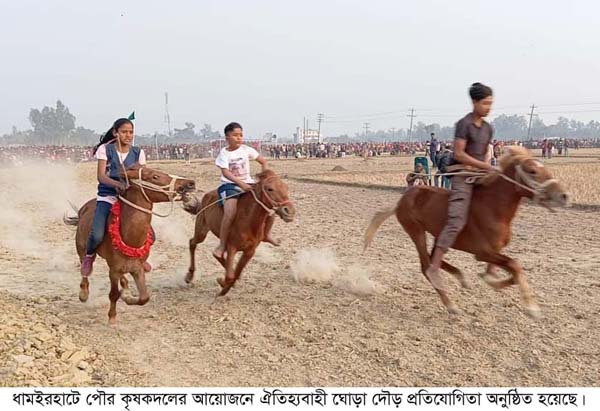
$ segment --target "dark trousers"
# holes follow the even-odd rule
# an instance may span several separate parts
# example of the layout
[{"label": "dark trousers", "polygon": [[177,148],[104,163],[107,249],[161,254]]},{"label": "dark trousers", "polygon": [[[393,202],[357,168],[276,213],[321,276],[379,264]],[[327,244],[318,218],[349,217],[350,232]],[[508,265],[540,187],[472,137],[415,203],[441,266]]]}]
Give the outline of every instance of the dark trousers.
[{"label": "dark trousers", "polygon": [[436,246],[445,251],[452,247],[460,233],[467,223],[473,187],[472,183],[467,185],[465,177],[459,176],[454,176],[451,180],[451,187],[448,206],[448,219],[446,225],[437,239]]},{"label": "dark trousers", "polygon": [[112,204],[105,201],[97,201],[93,219],[92,228],[87,242],[86,253],[88,255],[95,254],[96,250],[103,240],[106,229],[107,220],[111,210]]}]

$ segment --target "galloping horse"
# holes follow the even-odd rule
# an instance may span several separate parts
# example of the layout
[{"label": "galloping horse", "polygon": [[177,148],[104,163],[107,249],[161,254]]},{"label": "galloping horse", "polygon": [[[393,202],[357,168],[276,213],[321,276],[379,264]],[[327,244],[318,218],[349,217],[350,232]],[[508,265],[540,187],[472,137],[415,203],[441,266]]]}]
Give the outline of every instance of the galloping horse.
[{"label": "galloping horse", "polygon": [[[237,213],[231,227],[227,243],[226,258],[217,259],[225,269],[225,278],[217,280],[222,289],[219,295],[225,295],[239,278],[244,268],[254,255],[257,247],[264,238],[265,224],[269,215],[276,213],[286,222],[292,222],[295,214],[295,207],[288,197],[288,187],[272,170],[267,170],[257,175],[258,181],[251,192],[242,194],[238,200]],[[217,191],[213,190],[205,194],[201,198],[188,194],[183,199],[184,209],[190,213],[196,215],[195,234],[189,241],[190,259],[190,266],[185,280],[188,284],[193,280],[195,269],[195,251],[198,243],[203,243],[209,231],[219,238],[223,208],[215,206],[218,199]],[[234,269],[234,258],[239,250],[243,253]]]},{"label": "galloping horse", "polygon": [[[452,248],[473,254],[477,260],[488,263],[488,275],[482,275],[483,280],[496,290],[515,284],[519,286],[527,314],[533,317],[539,317],[539,308],[525,279],[522,267],[518,262],[500,252],[511,240],[511,225],[523,197],[529,198],[547,208],[565,206],[567,202],[567,195],[561,186],[542,163],[534,159],[527,150],[521,147],[510,147],[506,155],[500,159],[500,173],[492,173],[484,178],[474,190],[467,224],[461,232]],[[426,186],[418,186],[410,189],[404,194],[395,207],[375,213],[365,234],[365,250],[372,241],[377,230],[386,219],[395,214],[398,220],[415,244],[419,255],[422,271],[424,275],[430,264],[430,255],[427,251],[426,233],[431,233],[436,239],[446,224],[449,192],[443,189]],[[463,287],[468,288],[462,272],[457,268],[444,261],[441,268],[454,276],[461,282]],[[445,290],[435,288],[450,314],[461,312],[448,297]],[[501,267],[511,275],[507,278],[499,280],[492,277],[493,266]]]},{"label": "galloping horse", "polygon": [[[110,324],[116,324],[116,302],[120,297],[129,305],[144,305],[149,301],[149,295],[145,280],[145,273],[141,265],[148,258],[151,242],[151,224],[153,203],[174,201],[176,194],[184,194],[195,189],[195,181],[177,177],[146,167],[136,165],[121,175],[131,183],[129,187],[114,206],[107,222],[107,232],[96,252],[108,262],[111,285],[109,296],[111,305],[108,314]],[[64,217],[65,224],[77,225],[76,248],[81,262],[85,256],[86,244],[92,225],[97,200],[92,199],[77,211],[78,217]],[[89,282],[87,277],[81,277],[79,300],[85,303],[89,296]],[[131,297],[125,273],[130,273],[134,278],[138,291],[138,298]],[[118,290],[120,281],[123,290]]]}]

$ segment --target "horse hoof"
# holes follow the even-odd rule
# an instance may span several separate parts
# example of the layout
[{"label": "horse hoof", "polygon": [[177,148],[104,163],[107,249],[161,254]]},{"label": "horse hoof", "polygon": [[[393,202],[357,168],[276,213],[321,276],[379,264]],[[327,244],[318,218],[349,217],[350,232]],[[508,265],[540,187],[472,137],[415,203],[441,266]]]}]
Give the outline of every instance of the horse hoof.
[{"label": "horse hoof", "polygon": [[109,326],[114,327],[116,327],[117,324],[116,317],[112,317],[114,318],[109,318],[108,322]]},{"label": "horse hoof", "polygon": [[193,281],[194,273],[189,271],[188,272],[184,278],[184,281],[188,284],[189,284]]},{"label": "horse hoof", "polygon": [[472,288],[471,284],[467,281],[465,280],[461,280],[461,284],[462,288],[470,290]]},{"label": "horse hoof", "polygon": [[88,291],[80,290],[79,297],[80,302],[84,303],[88,300],[89,296],[89,292]]},{"label": "horse hoof", "polygon": [[534,303],[534,305],[527,307],[525,307],[525,313],[531,318],[535,320],[539,320],[542,317],[540,308],[536,305]]},{"label": "horse hoof", "polygon": [[452,315],[460,315],[462,314],[462,310],[455,305],[453,304],[447,307],[447,309],[448,313]]}]

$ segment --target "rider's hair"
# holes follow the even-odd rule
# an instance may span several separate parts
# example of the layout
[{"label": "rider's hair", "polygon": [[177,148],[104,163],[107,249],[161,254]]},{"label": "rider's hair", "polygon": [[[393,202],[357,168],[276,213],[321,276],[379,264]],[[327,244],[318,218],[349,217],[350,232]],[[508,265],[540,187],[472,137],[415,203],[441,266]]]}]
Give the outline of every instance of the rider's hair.
[{"label": "rider's hair", "polygon": [[224,131],[225,136],[226,136],[235,129],[238,128],[242,129],[243,130],[242,126],[238,123],[236,122],[232,122],[225,126]]},{"label": "rider's hair", "polygon": [[106,143],[114,139],[113,131],[117,131],[125,124],[130,124],[133,128],[133,122],[126,118],[118,118],[111,127],[101,138],[99,142],[93,149],[93,154],[95,154],[98,149],[101,145]]},{"label": "rider's hair", "polygon": [[473,101],[478,101],[486,98],[493,95],[492,89],[484,84],[476,82],[472,84],[469,90],[469,95]]}]

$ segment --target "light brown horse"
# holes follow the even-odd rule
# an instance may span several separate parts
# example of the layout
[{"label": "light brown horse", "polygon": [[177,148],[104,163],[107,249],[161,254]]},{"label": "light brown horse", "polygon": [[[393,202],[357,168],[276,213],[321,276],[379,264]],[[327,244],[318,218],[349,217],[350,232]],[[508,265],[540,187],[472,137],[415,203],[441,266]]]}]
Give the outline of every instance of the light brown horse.
[{"label": "light brown horse", "polygon": [[[547,208],[563,206],[567,205],[567,195],[561,186],[542,163],[532,158],[529,152],[521,147],[510,147],[506,155],[500,159],[500,173],[489,174],[474,190],[467,224],[461,232],[452,248],[473,254],[478,261],[488,262],[488,275],[482,275],[483,280],[496,290],[515,284],[519,286],[527,314],[533,317],[539,316],[539,309],[525,278],[522,267],[517,261],[499,252],[509,243],[511,236],[511,224],[521,203],[522,198],[526,197]],[[430,255],[427,250],[426,232],[437,238],[446,224],[448,204],[449,191],[428,186],[418,186],[410,189],[403,195],[395,207],[376,213],[365,234],[365,250],[372,241],[377,230],[386,219],[395,214],[398,220],[415,244],[419,255],[422,271],[424,275],[430,264]],[[457,268],[444,261],[441,268],[454,276],[461,282],[463,287],[468,288],[462,272]],[[436,289],[443,303],[451,314],[461,312],[448,297],[445,290]],[[491,275],[495,266],[501,267],[511,275],[507,278],[498,280]]]},{"label": "light brown horse", "polygon": [[[153,203],[173,201],[176,194],[182,194],[195,189],[195,181],[177,177],[146,167],[136,165],[127,171],[127,177],[130,182],[130,186],[121,197],[121,224],[120,231],[123,242],[127,245],[133,247],[141,247],[145,244],[151,225]],[[149,294],[146,286],[145,275],[142,265],[149,255],[137,258],[124,255],[114,247],[108,229],[115,218],[112,212],[107,221],[107,229],[102,242],[96,252],[108,262],[111,287],[109,295],[110,307],[108,314],[110,324],[116,324],[116,303],[119,298],[123,299],[128,305],[145,305],[149,299]],[[77,217],[65,217],[64,222],[69,225],[77,225],[76,240],[76,248],[81,262],[85,255],[86,245],[91,229],[97,200],[92,199],[79,209]],[[82,277],[79,296],[80,301],[85,302],[89,296],[89,282],[87,277]],[[134,298],[129,291],[125,273],[130,273],[134,278],[138,291],[138,297]],[[120,281],[123,290],[118,290]]]},{"label": "light brown horse", "polygon": [[[227,243],[226,256],[218,260],[225,269],[225,278],[217,280],[221,288],[220,295],[225,295],[239,278],[243,270],[254,255],[257,247],[265,237],[265,225],[270,214],[275,212],[286,222],[293,221],[296,210],[288,195],[288,186],[272,170],[267,170],[257,175],[258,181],[251,192],[245,193],[238,197],[237,213],[231,227]],[[223,215],[223,209],[215,204],[218,199],[218,191],[214,190],[203,195],[200,199],[196,196],[188,194],[184,200],[184,209],[191,214],[196,214],[196,220],[194,236],[189,240],[190,259],[190,265],[185,280],[188,284],[193,280],[195,269],[195,251],[198,243],[203,243],[209,231],[219,238],[221,222]],[[234,260],[236,255],[240,250],[242,254],[234,270]]]}]

